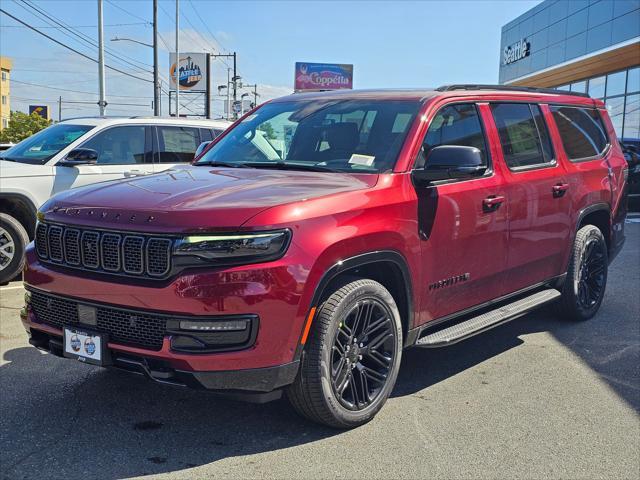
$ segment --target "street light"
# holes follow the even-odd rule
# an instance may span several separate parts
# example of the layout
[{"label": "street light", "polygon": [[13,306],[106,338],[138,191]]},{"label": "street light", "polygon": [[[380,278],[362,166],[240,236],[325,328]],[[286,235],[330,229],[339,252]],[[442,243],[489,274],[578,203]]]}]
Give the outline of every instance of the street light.
[{"label": "street light", "polygon": [[142,45],[153,49],[153,45],[130,38],[120,37],[115,36],[115,37],[110,40],[113,41],[128,41]]},{"label": "street light", "polygon": [[244,115],[244,104],[243,100],[244,98],[249,96],[249,94],[247,93],[243,93],[241,96],[240,103],[241,101],[241,116]]},{"label": "street light", "polygon": [[[116,36],[110,40],[113,41],[127,41],[151,48],[154,50],[154,64],[153,68],[154,82],[154,115],[159,116],[161,115],[161,86],[159,78],[159,71],[157,49],[157,45],[150,44],[137,40],[129,38]],[[156,15],[155,6],[155,1],[154,4],[154,19]],[[154,34],[155,32],[155,27],[156,23],[154,21]]]}]

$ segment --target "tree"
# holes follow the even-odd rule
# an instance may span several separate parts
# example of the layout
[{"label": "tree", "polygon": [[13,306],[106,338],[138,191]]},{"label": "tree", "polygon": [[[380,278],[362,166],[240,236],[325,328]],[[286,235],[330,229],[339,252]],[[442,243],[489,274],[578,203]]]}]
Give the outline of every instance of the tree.
[{"label": "tree", "polygon": [[267,139],[273,140],[277,139],[277,136],[273,127],[269,122],[266,122],[259,127],[259,130],[264,131]]},{"label": "tree", "polygon": [[45,128],[51,124],[51,121],[46,119],[35,113],[29,115],[25,113],[17,111],[11,111],[8,127],[0,131],[0,141],[5,142],[17,143]]}]

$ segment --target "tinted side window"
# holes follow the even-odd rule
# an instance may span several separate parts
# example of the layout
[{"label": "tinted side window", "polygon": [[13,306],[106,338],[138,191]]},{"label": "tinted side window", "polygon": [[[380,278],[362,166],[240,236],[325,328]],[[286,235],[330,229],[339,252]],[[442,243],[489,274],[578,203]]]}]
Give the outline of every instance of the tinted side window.
[{"label": "tinted side window", "polygon": [[499,135],[505,160],[510,169],[515,169],[553,163],[551,144],[548,132],[538,105],[506,103],[504,104],[492,104],[491,108]]},{"label": "tinted side window", "polygon": [[203,142],[210,141],[214,138],[212,135],[212,130],[204,128],[200,128],[200,137],[201,143]]},{"label": "tinted side window", "polygon": [[170,127],[160,126],[158,129],[158,136],[160,152],[160,163],[174,163],[189,162],[193,160],[195,151],[200,143],[199,129],[186,127]]},{"label": "tinted side window", "polygon": [[566,154],[570,160],[577,160],[597,156],[603,153],[607,146],[608,142],[603,123],[597,110],[593,109],[570,107],[552,106],[551,109],[561,137]]},{"label": "tinted side window", "polygon": [[424,157],[430,149],[440,145],[450,145],[469,146],[478,148],[481,152],[484,160],[484,164],[488,166],[487,159],[487,152],[484,134],[475,104],[457,104],[446,106],[440,110],[431,122],[423,143],[423,154],[416,164],[417,169],[423,167],[425,163]]},{"label": "tinted side window", "polygon": [[97,134],[85,143],[80,147],[96,150],[98,154],[97,164],[129,164],[144,163],[145,153],[145,126],[124,126],[109,128]]}]

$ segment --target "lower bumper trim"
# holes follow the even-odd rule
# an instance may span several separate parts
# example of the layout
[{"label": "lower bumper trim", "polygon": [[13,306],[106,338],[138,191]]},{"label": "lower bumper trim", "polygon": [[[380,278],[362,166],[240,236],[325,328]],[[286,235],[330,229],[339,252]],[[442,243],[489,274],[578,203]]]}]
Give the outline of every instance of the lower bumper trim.
[{"label": "lower bumper trim", "polygon": [[[269,367],[250,369],[215,371],[187,371],[175,369],[166,361],[111,350],[112,366],[116,368],[143,375],[156,382],[169,385],[211,390],[223,393],[227,396],[237,397],[247,394],[262,394],[266,400],[272,398],[268,394],[292,383],[298,373],[299,361],[294,361],[290,363]],[[58,356],[63,357],[61,338],[35,329],[31,329],[29,343],[34,346]]]}]

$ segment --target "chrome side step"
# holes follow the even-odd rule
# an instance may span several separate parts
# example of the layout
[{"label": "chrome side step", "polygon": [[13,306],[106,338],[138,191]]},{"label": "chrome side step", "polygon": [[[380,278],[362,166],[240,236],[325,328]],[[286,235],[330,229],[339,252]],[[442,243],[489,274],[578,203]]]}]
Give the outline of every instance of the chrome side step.
[{"label": "chrome side step", "polygon": [[414,346],[426,348],[433,348],[451,345],[465,339],[522,316],[546,303],[556,300],[562,295],[557,289],[546,289],[533,294],[462,322],[426,335],[418,339]]}]

